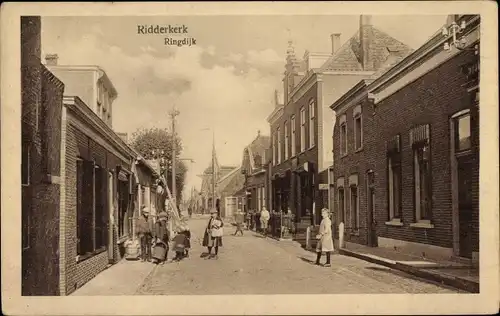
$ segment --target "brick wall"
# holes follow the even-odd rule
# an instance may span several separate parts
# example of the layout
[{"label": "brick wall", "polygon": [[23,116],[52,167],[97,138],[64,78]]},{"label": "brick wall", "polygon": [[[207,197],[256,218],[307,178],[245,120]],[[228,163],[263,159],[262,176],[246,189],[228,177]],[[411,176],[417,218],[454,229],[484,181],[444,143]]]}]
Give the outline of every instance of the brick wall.
[{"label": "brick wall", "polygon": [[[65,186],[66,197],[65,202],[66,206],[65,211],[65,238],[66,242],[65,253],[65,290],[63,294],[67,295],[71,293],[93,278],[107,267],[109,260],[107,250],[81,262],[76,262],[77,252],[77,215],[76,200],[77,196],[76,187],[76,162],[77,156],[97,158],[99,162],[106,166],[107,153],[104,148],[92,141],[81,131],[68,121],[65,138],[66,139]],[[113,253],[118,253],[117,249],[113,249]],[[114,248],[119,247],[113,242]]]},{"label": "brick wall", "polygon": [[22,295],[59,295],[59,261],[57,260],[59,252],[59,202],[60,190],[59,186],[60,146],[60,123],[64,85],[40,64],[40,32],[41,24],[40,17],[21,17],[21,65],[22,113],[22,140],[23,146],[30,145],[29,172],[30,184],[22,187],[22,213],[30,219],[28,231],[23,231],[24,235],[29,233],[29,246],[22,251],[22,269],[23,273],[22,290]]},{"label": "brick wall", "polygon": [[[462,65],[474,58],[472,52],[465,52],[453,58],[376,105],[375,115],[367,118],[373,120],[372,132],[365,132],[365,153],[367,160],[367,168],[371,168],[375,171],[377,232],[379,236],[451,248],[452,244],[452,208],[449,119],[451,115],[463,109],[472,107],[470,97],[464,87],[466,80],[460,69]],[[432,172],[432,222],[435,228],[429,229],[413,228],[408,225],[414,221],[414,187],[412,153],[409,142],[409,129],[421,124],[430,124],[430,157]],[[402,227],[392,227],[384,224],[388,219],[386,150],[384,142],[399,133],[401,134],[402,157]],[[479,157],[477,153],[473,183],[475,200],[473,209],[474,249],[478,251],[478,213],[478,182]]]},{"label": "brick wall", "polygon": [[[339,212],[339,208],[337,179],[344,177],[344,197],[345,203],[344,207],[345,213],[344,218],[345,236],[344,240],[364,244],[368,244],[368,238],[367,197],[366,176],[366,172],[369,168],[366,163],[367,162],[366,149],[374,144],[370,142],[376,141],[376,129],[373,129],[371,106],[367,103],[365,99],[362,103],[362,109],[363,149],[359,150],[355,150],[354,127],[354,118],[353,114],[354,106],[343,109],[337,109],[337,121],[341,115],[345,115],[346,119],[347,133],[347,156],[341,156],[340,124],[335,124],[333,140],[334,144],[334,182],[335,186],[334,199],[337,221],[339,224],[342,215]],[[349,182],[349,177],[356,174],[358,178],[358,183],[359,223],[359,232],[357,233],[353,230],[351,218]],[[367,134],[370,133],[375,137],[368,142]]]}]

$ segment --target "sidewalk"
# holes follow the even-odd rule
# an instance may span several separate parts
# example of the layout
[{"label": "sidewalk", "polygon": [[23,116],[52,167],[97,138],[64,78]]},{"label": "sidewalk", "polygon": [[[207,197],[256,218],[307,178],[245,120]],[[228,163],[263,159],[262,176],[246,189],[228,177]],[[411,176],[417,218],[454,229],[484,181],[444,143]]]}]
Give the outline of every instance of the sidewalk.
[{"label": "sidewalk", "polygon": [[82,296],[117,295],[134,295],[137,290],[148,276],[151,274],[156,266],[150,262],[128,261],[124,259],[118,263],[109,267],[94,278],[70,295]]},{"label": "sidewalk", "polygon": [[339,249],[339,253],[345,255],[350,256],[398,270],[429,280],[447,285],[473,293],[479,293],[479,269],[466,265],[450,261],[442,261],[438,262],[425,258],[414,256],[400,252],[381,248],[371,247],[351,243],[347,243],[346,248]]}]

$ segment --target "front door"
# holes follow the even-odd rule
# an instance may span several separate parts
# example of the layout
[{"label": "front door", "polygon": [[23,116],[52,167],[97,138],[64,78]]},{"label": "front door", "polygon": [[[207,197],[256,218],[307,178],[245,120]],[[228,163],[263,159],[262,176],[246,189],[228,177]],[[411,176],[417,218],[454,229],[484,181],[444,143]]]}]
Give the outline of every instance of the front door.
[{"label": "front door", "polygon": [[462,157],[457,157],[458,194],[459,214],[459,248],[460,256],[466,258],[472,258],[472,193],[472,174],[473,166],[468,155]]}]

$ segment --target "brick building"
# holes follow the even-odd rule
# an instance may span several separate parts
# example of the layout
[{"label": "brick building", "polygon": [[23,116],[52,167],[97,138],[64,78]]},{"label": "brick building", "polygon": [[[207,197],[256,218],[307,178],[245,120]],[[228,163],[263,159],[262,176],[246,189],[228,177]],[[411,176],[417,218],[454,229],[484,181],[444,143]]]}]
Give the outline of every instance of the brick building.
[{"label": "brick building", "polygon": [[[396,247],[404,251],[429,257],[448,259],[455,257],[477,259],[479,248],[479,115],[478,85],[479,59],[472,48],[479,42],[479,16],[450,16],[448,23],[456,19],[467,20],[467,27],[462,34],[466,49],[443,50],[443,42],[450,40],[441,34],[441,30],[421,47],[373,81],[358,85],[357,95],[343,105],[351,105],[351,114],[347,113],[347,117],[339,116],[339,127],[335,131],[336,149],[341,156],[343,143],[347,144],[348,161],[342,171],[336,172],[336,202],[340,210],[344,210],[344,218],[351,224],[350,214],[357,212],[358,225],[370,228],[373,219],[372,234],[359,230],[358,236],[348,237],[353,241],[392,248]],[[351,154],[360,141],[363,149],[361,154]],[[356,137],[357,124],[362,125],[361,139]],[[342,167],[342,157],[339,163],[336,159],[335,170]],[[348,124],[346,129],[342,128],[344,120]],[[334,106],[341,110],[340,102]],[[357,116],[362,118],[358,124]]]},{"label": "brick building", "polygon": [[62,103],[64,88],[64,84],[41,64],[41,18],[24,16],[21,19],[21,42],[22,144],[22,160],[21,164],[22,190],[22,295],[59,295],[59,263],[57,259],[59,249],[60,183],[61,178],[60,169],[60,132]]},{"label": "brick building", "polygon": [[268,196],[268,177],[267,168],[269,159],[266,155],[270,146],[270,137],[266,135],[261,135],[259,130],[257,137],[244,149],[242,163],[241,171],[245,179],[245,191],[247,192],[245,205],[246,207],[245,211],[250,210],[254,210],[260,212],[264,206],[270,210],[270,206],[267,198]]},{"label": "brick building", "polygon": [[359,30],[344,44],[340,46],[340,34],[332,34],[332,52],[328,54],[321,54],[306,52],[302,61],[296,58],[294,49],[290,46],[287,52],[287,61],[284,79],[284,105],[278,104],[268,118],[271,128],[273,158],[271,175],[273,191],[273,207],[277,210],[286,210],[289,206],[299,223],[298,228],[299,235],[305,233],[305,227],[319,222],[321,207],[331,207],[331,197],[329,183],[329,171],[333,163],[332,131],[335,120],[332,120],[330,106],[357,82],[372,75],[380,68],[384,66],[393,55],[409,53],[410,48],[371,25],[371,16],[361,16]]}]

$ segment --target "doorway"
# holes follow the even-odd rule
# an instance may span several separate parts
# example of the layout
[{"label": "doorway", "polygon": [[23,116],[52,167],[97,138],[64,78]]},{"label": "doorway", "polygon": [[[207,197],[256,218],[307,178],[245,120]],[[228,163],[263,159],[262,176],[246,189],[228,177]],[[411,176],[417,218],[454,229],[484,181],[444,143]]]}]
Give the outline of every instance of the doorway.
[{"label": "doorway", "polygon": [[473,166],[466,155],[465,157],[457,157],[458,196],[459,230],[459,256],[466,258],[472,258],[472,183],[472,174]]},{"label": "doorway", "polygon": [[373,247],[378,247],[378,240],[376,231],[375,208],[375,194],[374,175],[373,171],[367,171],[367,198],[368,210],[367,214],[368,240],[368,246]]}]

